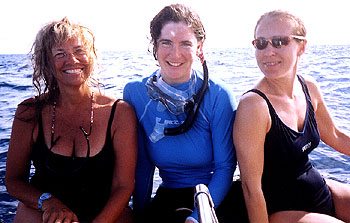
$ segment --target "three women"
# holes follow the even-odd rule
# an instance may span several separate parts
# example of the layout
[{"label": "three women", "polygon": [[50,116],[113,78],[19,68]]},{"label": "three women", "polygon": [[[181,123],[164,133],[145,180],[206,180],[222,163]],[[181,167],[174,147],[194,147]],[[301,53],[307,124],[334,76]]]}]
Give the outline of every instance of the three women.
[{"label": "three women", "polygon": [[[84,27],[72,25],[65,19],[60,22],[46,26],[38,35],[34,48],[34,80],[39,93],[36,98],[29,99],[19,105],[14,122],[7,162],[6,183],[9,193],[20,200],[16,220],[21,223],[25,217],[31,222],[40,222],[41,218],[48,222],[67,221],[80,221],[113,222],[126,216],[126,206],[133,189],[133,180],[136,156],[136,121],[133,110],[124,102],[117,103],[92,88],[91,84],[95,54],[92,34]],[[200,183],[207,184],[216,206],[221,203],[231,184],[235,163],[232,137],[235,103],[229,89],[211,79],[206,83],[206,65],[203,58],[204,29],[197,14],[183,5],[166,6],[151,22],[151,31],[154,55],[160,67],[155,73],[139,82],[128,83],[124,91],[124,99],[134,106],[139,123],[138,129],[139,156],[134,197],[134,210],[143,220],[189,222],[198,220],[197,211],[193,204],[194,186]],[[318,144],[320,139],[339,151],[349,155],[349,137],[336,128],[327,110],[318,87],[314,80],[296,74],[298,60],[305,50],[306,42],[306,31],[301,21],[292,15],[281,11],[273,11],[262,16],[255,29],[256,58],[264,77],[253,89],[245,94],[240,101],[233,133],[238,156],[246,204],[251,222],[333,222],[350,221],[346,209],[350,199],[349,187],[328,179],[324,180],[309,161],[308,155]],[[152,202],[151,196],[154,167],[159,168],[163,182]],[[196,57],[200,58],[204,68],[204,73],[191,69]],[[30,183],[27,183],[31,159],[35,165],[36,171]],[[45,83],[44,94],[40,92],[42,79]]]}]

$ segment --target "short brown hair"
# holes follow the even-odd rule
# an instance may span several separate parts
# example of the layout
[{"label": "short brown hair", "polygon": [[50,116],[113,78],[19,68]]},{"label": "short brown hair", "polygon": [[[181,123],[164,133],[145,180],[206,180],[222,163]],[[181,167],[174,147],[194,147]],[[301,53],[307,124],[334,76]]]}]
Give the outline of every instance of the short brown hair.
[{"label": "short brown hair", "polygon": [[164,26],[165,25],[170,22],[174,22],[176,23],[183,22],[189,26],[190,26],[193,31],[197,41],[204,41],[206,37],[205,30],[201,21],[198,14],[192,9],[182,4],[173,4],[163,8],[153,19],[150,24],[151,44],[153,44],[153,53],[155,60],[156,58],[157,46],[157,42],[161,34],[161,31]]}]

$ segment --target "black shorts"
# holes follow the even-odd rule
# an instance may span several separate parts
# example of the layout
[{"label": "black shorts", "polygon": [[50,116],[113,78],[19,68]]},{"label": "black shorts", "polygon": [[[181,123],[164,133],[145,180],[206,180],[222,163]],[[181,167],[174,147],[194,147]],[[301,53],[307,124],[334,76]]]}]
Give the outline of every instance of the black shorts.
[{"label": "black shorts", "polygon": [[[165,188],[160,186],[157,191],[155,196],[150,204],[145,211],[146,215],[145,222],[160,222],[181,223],[185,222],[186,218],[191,215],[195,204],[194,199],[195,189],[194,187],[184,188]],[[247,212],[245,206],[243,194],[240,181],[234,181],[230,189],[230,190],[221,204],[216,210],[216,213],[219,223],[244,223],[248,222]]]},{"label": "black shorts", "polygon": [[318,213],[326,214],[331,216],[335,216],[335,212],[332,195],[325,181],[318,171],[314,168],[309,168],[306,172],[302,174],[293,181],[283,181],[279,178],[269,184],[269,187],[263,189],[269,215],[276,212],[294,210]]},{"label": "black shorts", "polygon": [[145,210],[145,222],[156,222],[154,223],[163,222],[175,223],[180,222],[185,222],[186,218],[191,215],[194,208],[194,188],[167,188],[160,186],[157,190],[156,194],[153,199],[149,206]]}]

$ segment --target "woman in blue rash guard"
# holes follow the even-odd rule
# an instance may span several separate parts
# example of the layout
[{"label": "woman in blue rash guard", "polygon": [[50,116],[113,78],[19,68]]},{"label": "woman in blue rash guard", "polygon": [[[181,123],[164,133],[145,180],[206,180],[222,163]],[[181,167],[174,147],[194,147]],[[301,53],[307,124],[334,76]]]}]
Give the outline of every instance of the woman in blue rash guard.
[{"label": "woman in blue rash guard", "polygon": [[[160,68],[147,78],[129,83],[124,88],[124,99],[134,107],[139,121],[139,152],[136,175],[136,186],[133,199],[133,207],[139,221],[154,222],[198,222],[198,211],[194,206],[194,187],[198,184],[207,184],[216,207],[220,204],[231,186],[232,178],[236,165],[236,161],[232,137],[232,132],[236,103],[233,95],[229,89],[222,84],[210,79],[207,84],[202,72],[191,68],[198,56],[204,64],[202,49],[206,34],[198,15],[192,9],[180,4],[175,4],[163,8],[153,19],[150,24],[151,41],[153,45],[153,55],[159,64]],[[162,179],[162,183],[158,189],[153,200],[151,200],[153,177],[156,166],[159,170],[159,174]],[[194,117],[192,125],[187,125],[198,105],[198,99],[203,91],[203,86],[207,88]],[[188,126],[183,127],[183,123]]]}]

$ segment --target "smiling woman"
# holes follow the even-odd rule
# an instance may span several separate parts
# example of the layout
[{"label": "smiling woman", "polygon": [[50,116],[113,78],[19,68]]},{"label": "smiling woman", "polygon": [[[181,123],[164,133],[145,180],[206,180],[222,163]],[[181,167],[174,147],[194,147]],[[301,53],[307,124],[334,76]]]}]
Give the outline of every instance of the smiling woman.
[{"label": "smiling woman", "polygon": [[89,60],[89,53],[87,48],[86,50],[82,44],[80,39],[73,38],[66,41],[58,46],[57,45],[52,48],[52,52],[55,69],[55,76],[59,84],[75,85],[79,86],[90,78],[90,76],[93,65]]},{"label": "smiling woman", "polygon": [[169,84],[177,84],[185,82],[190,78],[192,64],[195,60],[202,52],[202,41],[198,42],[196,38],[192,33],[191,27],[184,23],[168,23],[162,28],[161,34],[157,43],[157,52],[156,56],[162,71],[162,79]]},{"label": "smiling woman", "polygon": [[[194,205],[194,189],[197,184],[207,184],[216,208],[220,205],[229,190],[236,165],[232,139],[232,127],[234,119],[235,99],[231,91],[223,83],[208,77],[208,71],[203,54],[203,45],[206,35],[203,25],[197,13],[191,8],[181,4],[174,4],[165,7],[151,20],[150,33],[152,37],[153,51],[154,58],[158,61],[160,69],[141,80],[136,80],[127,84],[124,89],[124,99],[135,108],[139,123],[139,135],[138,139],[139,153],[133,202],[134,211],[138,219],[145,222],[195,222],[199,219],[198,210]],[[155,167],[159,168],[159,174],[162,179],[162,183],[157,190],[155,197],[151,200],[152,183]],[[203,73],[193,68],[194,60],[201,60],[204,69]],[[183,128],[181,123],[189,123]],[[220,222],[222,216],[218,216]]]},{"label": "smiling woman", "polygon": [[309,154],[318,147],[321,140],[339,152],[349,156],[350,137],[335,125],[326,105],[319,86],[311,76],[297,74],[299,62],[306,49],[306,29],[303,22],[297,17],[285,11],[275,10],[266,13],[261,16],[256,25],[253,44],[256,48],[255,55],[258,66],[264,75],[251,90],[247,91],[240,99],[233,134],[238,160],[243,190],[250,222],[258,223],[291,222],[328,222],[350,222],[350,215],[347,208],[350,203],[350,186],[338,182],[323,178],[309,158]]},{"label": "smiling woman", "polygon": [[[38,92],[36,97],[28,99],[19,104],[15,115],[7,158],[5,182],[9,194],[19,200],[15,222],[28,222],[32,223],[51,222],[128,222],[132,222],[131,211],[128,204],[134,185],[134,172],[136,164],[136,119],[134,111],[127,103],[102,94],[99,90],[99,82],[93,78],[97,56],[95,52],[94,36],[88,28],[71,22],[65,18],[60,21],[49,23],[40,30],[33,45],[32,61],[34,70],[33,77],[33,82]],[[36,169],[32,178],[28,181],[31,161]]]}]

